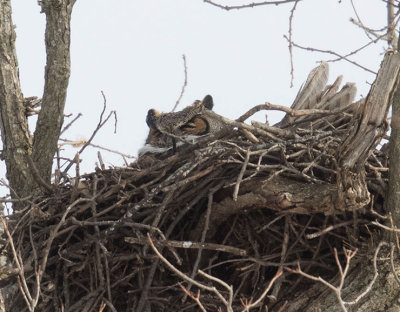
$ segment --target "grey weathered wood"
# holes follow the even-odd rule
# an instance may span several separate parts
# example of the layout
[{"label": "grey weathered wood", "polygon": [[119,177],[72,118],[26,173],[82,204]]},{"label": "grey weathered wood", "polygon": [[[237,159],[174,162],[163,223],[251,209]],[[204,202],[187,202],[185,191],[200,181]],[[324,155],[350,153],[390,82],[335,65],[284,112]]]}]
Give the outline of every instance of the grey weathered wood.
[{"label": "grey weathered wood", "polygon": [[358,122],[349,134],[347,138],[343,143],[339,151],[340,167],[349,168],[356,171],[363,166],[370,150],[376,147],[387,130],[388,126],[386,120],[387,114],[393,99],[394,94],[397,88],[399,82],[400,62],[400,55],[397,53],[390,52],[385,55],[375,81],[371,87],[365,103],[362,107],[358,117]]},{"label": "grey weathered wood", "polygon": [[393,224],[398,228],[400,228],[400,163],[400,96],[400,88],[397,84],[397,89],[394,95],[392,103],[392,108],[391,131],[389,143],[389,159],[390,163],[389,170],[389,180],[388,187],[387,196],[385,200],[385,205],[386,211],[390,212],[393,220]]},{"label": "grey weathered wood", "polygon": [[336,93],[327,100],[326,101],[323,106],[323,109],[330,110],[342,108],[347,106],[351,104],[354,100],[357,90],[355,83],[346,83],[339,92]]},{"label": "grey weathered wood", "polygon": [[[328,80],[329,72],[329,67],[326,62],[322,62],[321,64],[312,70],[308,76],[306,81],[299,91],[291,107],[292,108],[297,110],[311,108],[317,103],[319,98],[322,94]],[[295,118],[294,118],[289,115],[285,115],[281,122],[277,124],[277,126],[284,127],[290,125]]]},{"label": "grey weathered wood", "polygon": [[328,80],[329,72],[329,67],[326,62],[322,62],[319,66],[313,69],[308,76],[306,81],[304,85],[300,90],[292,106],[293,109],[304,109],[311,108],[317,101],[317,100],[325,86]]},{"label": "grey weathered wood", "polygon": [[361,208],[367,204],[370,199],[368,190],[365,179],[365,174],[364,165],[371,150],[373,150],[382,139],[388,128],[386,117],[399,83],[400,61],[400,57],[399,53],[387,52],[382,62],[380,69],[367,97],[364,104],[360,106],[359,111],[355,116],[356,120],[347,137],[338,149],[337,154],[339,173],[337,178],[339,201],[339,205],[343,205],[355,209]]}]

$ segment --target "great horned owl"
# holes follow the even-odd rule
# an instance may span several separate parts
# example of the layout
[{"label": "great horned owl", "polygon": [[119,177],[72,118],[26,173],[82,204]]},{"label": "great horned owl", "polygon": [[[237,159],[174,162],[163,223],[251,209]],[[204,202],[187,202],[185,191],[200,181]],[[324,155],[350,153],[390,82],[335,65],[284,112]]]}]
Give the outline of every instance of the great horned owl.
[{"label": "great horned owl", "polygon": [[173,147],[177,138],[184,138],[189,139],[208,134],[217,132],[227,126],[222,122],[205,114],[206,110],[212,110],[214,104],[212,96],[208,95],[201,101],[197,100],[191,105],[178,112],[161,113],[153,109],[149,110],[147,115],[146,122],[150,129],[145,145],[139,152],[140,155],[148,152],[161,152],[169,149]]}]

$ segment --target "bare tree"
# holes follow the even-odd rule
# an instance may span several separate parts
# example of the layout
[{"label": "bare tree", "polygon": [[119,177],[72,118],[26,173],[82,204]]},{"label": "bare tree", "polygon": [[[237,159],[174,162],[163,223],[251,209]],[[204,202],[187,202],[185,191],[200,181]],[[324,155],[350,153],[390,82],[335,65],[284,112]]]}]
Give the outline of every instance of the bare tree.
[{"label": "bare tree", "polygon": [[[77,160],[75,180],[51,185],[51,171],[63,120],[63,114],[70,71],[70,19],[75,0],[38,1],[46,17],[46,63],[44,92],[41,99],[24,98],[20,87],[10,0],[0,0],[0,121],[4,158],[16,213],[0,223],[4,240],[1,247],[7,252],[1,260],[0,285],[6,295],[0,302],[1,311],[174,311],[178,310],[215,311],[317,311],[383,311],[380,307],[395,309],[400,282],[397,272],[400,264],[395,255],[399,244],[400,222],[399,201],[400,175],[398,162],[389,161],[399,157],[399,108],[400,54],[395,50],[387,51],[367,98],[354,102],[355,84],[345,84],[340,91],[341,77],[328,86],[328,65],[324,62],[313,70],[290,108],[269,103],[255,106],[236,120],[230,120],[209,110],[199,110],[187,120],[181,120],[186,111],[168,113],[165,122],[180,117],[178,124],[152,129],[174,141],[173,148],[157,155],[144,155],[128,167],[106,170],[102,164],[96,172],[81,176]],[[393,49],[396,45],[396,14],[394,1],[386,1],[388,6],[388,26],[379,35],[359,21],[352,21],[371,36],[371,43],[385,38]],[[317,51],[294,43],[291,33],[292,18],[299,0],[265,1],[234,6],[227,6],[207,0],[207,4],[226,10],[273,5],[291,5],[288,40],[291,54],[294,47]],[[176,134],[174,130],[193,127],[198,120],[227,125],[222,131],[210,133],[194,143]],[[282,121],[274,126],[257,122],[243,123],[259,110],[279,110],[287,113]],[[387,113],[393,103],[393,113],[389,152],[376,148],[388,130]],[[27,117],[39,103],[41,107],[33,136],[29,133]],[[345,55],[319,50],[362,66],[348,59],[362,48]],[[390,234],[390,242],[380,231]]]}]

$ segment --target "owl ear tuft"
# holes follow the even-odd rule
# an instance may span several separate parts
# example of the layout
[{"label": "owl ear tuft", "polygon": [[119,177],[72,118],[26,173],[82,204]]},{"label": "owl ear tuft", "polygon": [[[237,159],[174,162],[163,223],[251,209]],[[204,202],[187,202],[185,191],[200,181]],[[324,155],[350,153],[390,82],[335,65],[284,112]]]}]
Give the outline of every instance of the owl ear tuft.
[{"label": "owl ear tuft", "polygon": [[206,95],[203,100],[202,102],[205,108],[210,109],[208,110],[212,110],[213,106],[214,106],[213,99],[211,95]]},{"label": "owl ear tuft", "polygon": [[147,114],[146,121],[147,124],[149,128],[155,128],[155,122],[157,118],[162,114],[154,109],[150,109]]}]

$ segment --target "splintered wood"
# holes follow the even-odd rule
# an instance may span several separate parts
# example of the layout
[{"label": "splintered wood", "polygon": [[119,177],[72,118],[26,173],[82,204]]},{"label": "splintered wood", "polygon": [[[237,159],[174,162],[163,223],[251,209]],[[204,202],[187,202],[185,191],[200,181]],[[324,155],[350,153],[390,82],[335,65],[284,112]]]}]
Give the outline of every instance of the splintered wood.
[{"label": "splintered wood", "polygon": [[[337,262],[346,258],[347,251],[341,252],[343,246],[360,249],[352,261],[367,253],[372,229],[378,229],[376,217],[386,218],[383,206],[388,176],[388,160],[385,146],[377,148],[388,130],[387,114],[394,90],[397,86],[400,66],[399,55],[387,53],[368,98],[353,102],[356,91],[354,84],[347,84],[340,90],[341,77],[327,87],[328,65],[323,63],[312,71],[291,108],[267,103],[256,106],[234,121],[207,111],[211,115],[229,126],[229,130],[203,137],[162,153],[146,153],[128,167],[107,169],[99,168],[91,174],[81,175],[79,181],[65,182],[57,186],[55,193],[43,198],[36,198],[26,203],[27,208],[9,218],[8,231],[12,238],[16,256],[23,269],[10,272],[0,279],[2,286],[19,279],[24,286],[15,296],[15,311],[27,310],[24,297],[32,297],[40,290],[38,311],[102,311],[106,306],[109,311],[217,311],[221,308],[230,311],[241,311],[253,302],[269,307],[282,305],[289,295],[305,286],[298,275],[281,270],[286,267],[295,272],[298,264],[305,273],[329,278],[336,274]],[[287,114],[282,121],[274,126],[258,122],[244,123],[259,110],[281,110]]]}]

